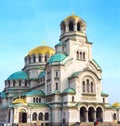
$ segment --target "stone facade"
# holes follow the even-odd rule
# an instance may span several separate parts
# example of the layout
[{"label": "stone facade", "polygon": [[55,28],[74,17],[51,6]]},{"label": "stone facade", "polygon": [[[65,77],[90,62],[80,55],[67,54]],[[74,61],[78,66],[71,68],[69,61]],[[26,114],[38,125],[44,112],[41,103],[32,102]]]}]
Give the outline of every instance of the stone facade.
[{"label": "stone facade", "polygon": [[22,70],[14,73],[9,76],[5,81],[5,88],[1,93],[0,122],[5,124],[10,125],[21,123],[29,123],[35,124],[39,121],[42,126],[65,126],[76,125],[80,122],[93,122],[96,118],[100,121],[112,121],[117,118],[117,111],[110,106],[108,102],[108,95],[102,91],[102,86],[101,82],[102,78],[102,72],[101,68],[92,57],[92,43],[88,41],[86,34],[86,22],[82,19],[75,15],[71,15],[66,18],[60,23],[61,33],[60,38],[60,42],[55,45],[55,49],[47,46],[40,46],[35,48],[31,50],[25,58],[25,65]]}]

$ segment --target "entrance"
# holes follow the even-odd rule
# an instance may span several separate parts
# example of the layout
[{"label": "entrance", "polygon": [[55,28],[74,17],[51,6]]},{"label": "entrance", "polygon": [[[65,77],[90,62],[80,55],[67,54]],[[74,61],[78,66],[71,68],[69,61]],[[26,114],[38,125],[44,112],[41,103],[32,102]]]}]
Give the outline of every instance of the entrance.
[{"label": "entrance", "polygon": [[80,120],[81,122],[85,122],[86,120],[86,113],[87,111],[85,107],[81,107],[80,110]]},{"label": "entrance", "polygon": [[24,109],[24,112],[23,110],[21,111],[20,109],[19,116],[19,123],[27,123],[27,114]]},{"label": "entrance", "polygon": [[89,122],[93,122],[94,120],[94,112],[95,112],[93,107],[90,107],[88,110],[88,118]]}]

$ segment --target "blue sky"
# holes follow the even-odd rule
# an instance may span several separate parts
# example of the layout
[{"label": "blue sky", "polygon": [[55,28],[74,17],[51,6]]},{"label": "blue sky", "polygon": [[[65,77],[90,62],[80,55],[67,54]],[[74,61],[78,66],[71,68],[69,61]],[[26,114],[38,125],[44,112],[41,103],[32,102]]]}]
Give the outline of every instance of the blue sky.
[{"label": "blue sky", "polygon": [[42,44],[43,41],[46,41],[46,45],[54,47],[55,44],[59,42],[60,31],[60,27],[59,25],[62,20],[68,16],[72,14],[73,10],[75,15],[77,15],[86,21],[87,25],[87,36],[89,41],[93,43],[92,51],[93,55],[93,59],[95,59],[101,67],[103,72],[102,75],[102,90],[109,94],[109,102],[112,103],[119,101],[120,102],[120,62],[120,19],[120,1],[118,0],[59,0],[0,0],[0,52],[1,56],[0,65],[0,91],[2,91],[4,87],[4,81],[13,73],[22,69],[24,65],[24,58],[31,49]]}]

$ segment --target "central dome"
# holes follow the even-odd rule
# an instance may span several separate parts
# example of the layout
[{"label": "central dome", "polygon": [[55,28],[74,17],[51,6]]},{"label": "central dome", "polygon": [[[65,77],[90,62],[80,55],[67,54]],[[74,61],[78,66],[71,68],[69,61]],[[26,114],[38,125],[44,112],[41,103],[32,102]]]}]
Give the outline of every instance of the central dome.
[{"label": "central dome", "polygon": [[28,55],[32,55],[41,54],[50,54],[51,55],[55,53],[55,51],[52,47],[46,46],[37,46],[39,47],[34,48],[30,51],[29,51]]}]

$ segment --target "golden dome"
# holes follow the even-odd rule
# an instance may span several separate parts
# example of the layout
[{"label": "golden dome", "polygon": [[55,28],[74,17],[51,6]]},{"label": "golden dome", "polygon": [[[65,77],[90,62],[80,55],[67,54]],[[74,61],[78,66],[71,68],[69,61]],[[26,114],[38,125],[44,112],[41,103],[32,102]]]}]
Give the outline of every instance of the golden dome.
[{"label": "golden dome", "polygon": [[48,46],[39,46],[35,48],[34,48],[30,51],[29,51],[28,55],[32,55],[35,54],[33,55],[40,54],[51,54],[51,55],[55,53],[55,50],[52,48]]},{"label": "golden dome", "polygon": [[17,99],[16,99],[11,103],[15,104],[26,103],[25,99],[19,98]]},{"label": "golden dome", "polygon": [[75,15],[70,15],[72,16],[68,16],[68,17],[63,20],[65,21],[71,19],[77,20],[81,18],[80,17]]}]

